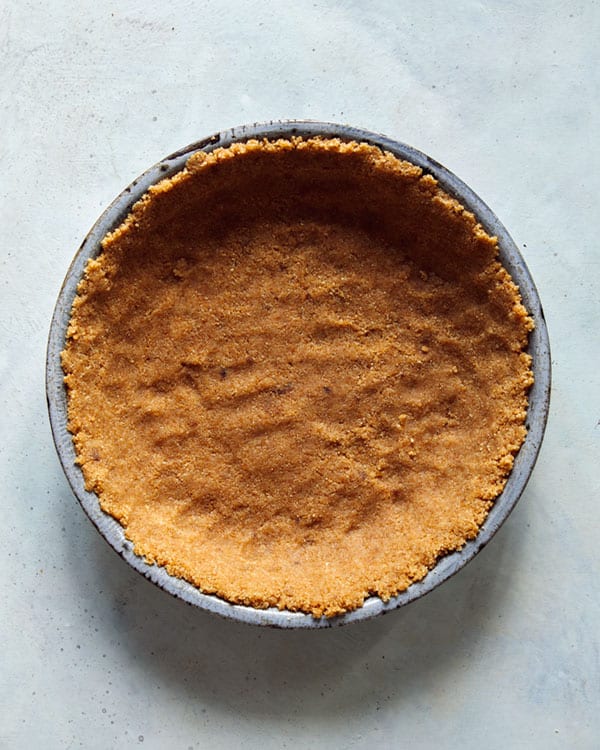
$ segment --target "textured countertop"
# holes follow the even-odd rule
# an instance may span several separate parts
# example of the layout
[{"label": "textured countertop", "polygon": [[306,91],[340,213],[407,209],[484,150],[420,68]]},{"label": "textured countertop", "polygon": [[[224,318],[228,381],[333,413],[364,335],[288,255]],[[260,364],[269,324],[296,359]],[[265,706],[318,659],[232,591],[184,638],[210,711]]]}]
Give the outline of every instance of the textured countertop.
[{"label": "textured countertop", "polygon": [[[597,232],[600,185],[600,81],[597,46],[600,35],[600,8],[596,2],[435,2],[426,4],[387,2],[88,2],[9,0],[0,7],[0,210],[2,233],[0,252],[0,495],[3,513],[0,547],[4,586],[0,607],[0,748],[260,748],[303,747],[594,748],[600,747],[600,558],[599,554],[600,438],[600,255]],[[106,205],[145,168],[180,147],[231,125],[287,117],[340,121],[382,132],[427,152],[461,177],[493,208],[520,247],[538,287],[547,318],[553,353],[553,398],[546,438],[534,474],[517,508],[491,544],[466,569],[425,598],[381,619],[317,633],[262,630],[221,620],[176,601],[129,569],[101,539],[71,494],[56,458],[47,418],[44,389],[45,346],[52,309],[68,265],[85,234]]]}]

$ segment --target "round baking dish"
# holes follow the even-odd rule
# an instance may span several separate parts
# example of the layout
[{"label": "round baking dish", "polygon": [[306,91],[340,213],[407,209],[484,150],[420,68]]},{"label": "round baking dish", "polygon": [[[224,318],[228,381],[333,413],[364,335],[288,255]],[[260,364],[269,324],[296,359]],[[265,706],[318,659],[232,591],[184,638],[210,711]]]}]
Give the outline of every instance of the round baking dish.
[{"label": "round baking dish", "polygon": [[[220,132],[176,152],[150,168],[124,190],[104,212],[85,238],[68,271],[57,301],[50,328],[46,366],[46,387],[50,421],[55,445],[64,471],[73,491],[86,513],[107,542],[135,569],[167,592],[205,610],[246,623],[287,628],[322,628],[364,620],[400,607],[426,594],[460,570],[486,545],[509,515],[521,495],[532,472],[543,438],[549,407],[551,371],[548,335],[539,297],[526,265],[511,237],[490,208],[453,174],[440,164],[417,150],[378,134],[339,124],[292,120],[246,125]],[[67,429],[67,397],[60,360],[76,289],[89,259],[99,255],[101,238],[121,224],[132,207],[153,184],[180,171],[190,156],[198,151],[207,151],[252,139],[318,135],[365,142],[388,151],[401,159],[413,163],[437,179],[441,187],[475,215],[488,234],[498,238],[500,260],[518,286],[525,306],[535,321],[535,328],[530,336],[529,345],[535,382],[530,391],[526,424],[528,432],[503,491],[496,500],[477,536],[460,550],[442,557],[427,576],[387,602],[372,596],[358,609],[333,618],[316,618],[309,614],[275,609],[260,610],[252,607],[232,604],[216,596],[205,594],[189,583],[171,575],[162,567],[149,564],[133,552],[133,545],[125,536],[123,528],[115,519],[101,510],[97,496],[85,490],[82,472],[75,462],[75,452],[71,436]]]}]

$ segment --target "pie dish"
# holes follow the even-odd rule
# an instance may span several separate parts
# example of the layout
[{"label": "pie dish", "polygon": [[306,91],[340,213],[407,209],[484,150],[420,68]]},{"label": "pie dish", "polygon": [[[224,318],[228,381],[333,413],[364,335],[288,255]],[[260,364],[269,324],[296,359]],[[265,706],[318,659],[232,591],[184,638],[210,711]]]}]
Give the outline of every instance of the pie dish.
[{"label": "pie dish", "polygon": [[[342,623],[387,610],[429,590],[472,556],[488,540],[519,497],[537,454],[547,411],[549,378],[547,338],[535,289],[508,235],[491,213],[457,179],[419,153],[370,133],[315,123],[276,123],[223,133],[157,165],[112,206],[84,244],[61,295],[50,338],[48,362],[49,404],[57,447],[77,495],[104,527],[103,533],[139,569],[179,596],[240,619],[286,626]],[[60,382],[60,351],[69,397]]]}]

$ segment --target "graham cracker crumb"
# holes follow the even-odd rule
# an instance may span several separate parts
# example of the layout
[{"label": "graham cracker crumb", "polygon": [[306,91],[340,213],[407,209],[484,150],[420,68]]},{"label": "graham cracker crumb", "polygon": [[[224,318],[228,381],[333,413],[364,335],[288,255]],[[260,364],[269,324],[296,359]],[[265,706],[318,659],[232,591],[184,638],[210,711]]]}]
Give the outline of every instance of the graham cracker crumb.
[{"label": "graham cracker crumb", "polygon": [[532,382],[531,359],[525,350],[533,324],[510,277],[497,260],[497,243],[458,202],[442,192],[432,176],[368,144],[321,138],[254,141],[192,156],[184,170],[150,188],[121,226],[103,239],[101,256],[89,262],[75,300],[62,359],[68,393],[69,425],[88,489],[98,494],[101,507],[121,522],[137,553],[204,590],[233,602],[332,616],[359,607],[370,594],[387,600],[423,577],[441,556],[473,539],[504,484],[525,434],[527,391]]}]

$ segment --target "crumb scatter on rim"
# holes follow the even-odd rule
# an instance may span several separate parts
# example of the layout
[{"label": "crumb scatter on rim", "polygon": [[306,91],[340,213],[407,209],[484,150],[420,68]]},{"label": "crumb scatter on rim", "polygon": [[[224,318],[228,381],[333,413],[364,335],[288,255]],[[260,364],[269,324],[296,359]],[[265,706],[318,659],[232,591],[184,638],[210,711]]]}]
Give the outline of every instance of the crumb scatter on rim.
[{"label": "crumb scatter on rim", "polygon": [[62,359],[68,393],[69,425],[88,490],[96,491],[103,509],[121,522],[137,553],[194,584],[231,602],[332,616],[359,607],[370,594],[387,600],[424,576],[442,554],[462,547],[477,531],[502,488],[524,437],[531,361],[526,349],[532,322],[507,271],[498,263],[496,244],[469,213],[417,167],[365,143],[296,137],[287,139],[251,141],[192,155],[183,171],[152,186],[123,223],[103,239],[101,256],[89,261],[73,307]]}]

